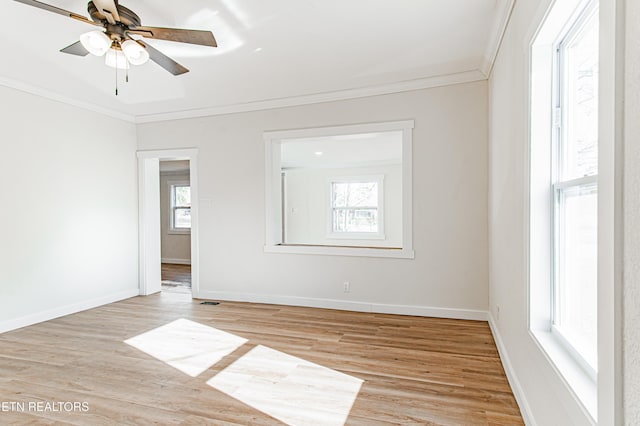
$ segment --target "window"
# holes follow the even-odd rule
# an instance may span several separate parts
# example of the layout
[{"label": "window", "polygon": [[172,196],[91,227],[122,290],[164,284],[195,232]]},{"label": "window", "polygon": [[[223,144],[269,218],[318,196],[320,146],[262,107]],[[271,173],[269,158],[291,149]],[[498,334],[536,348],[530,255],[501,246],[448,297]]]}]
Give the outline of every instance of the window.
[{"label": "window", "polygon": [[557,44],[555,61],[557,71],[554,127],[555,147],[552,152],[552,162],[555,166],[553,185],[554,219],[554,254],[553,331],[559,334],[577,354],[579,360],[594,377],[597,366],[597,199],[598,147],[598,16],[594,7],[584,11],[573,23],[566,34]]},{"label": "window", "polygon": [[171,224],[170,228],[172,232],[183,233],[188,233],[191,228],[191,192],[189,184],[183,183],[170,183],[170,192]]},{"label": "window", "polygon": [[555,2],[533,43],[531,53],[531,145],[529,219],[529,272],[530,328],[540,344],[592,416],[596,419],[597,399],[598,298],[598,144],[599,18],[597,1]]},{"label": "window", "polygon": [[330,203],[331,211],[328,216],[330,220],[329,227],[331,237],[384,238],[383,229],[383,204],[382,200],[383,182],[383,176],[344,179],[346,178],[331,180],[330,185]]}]

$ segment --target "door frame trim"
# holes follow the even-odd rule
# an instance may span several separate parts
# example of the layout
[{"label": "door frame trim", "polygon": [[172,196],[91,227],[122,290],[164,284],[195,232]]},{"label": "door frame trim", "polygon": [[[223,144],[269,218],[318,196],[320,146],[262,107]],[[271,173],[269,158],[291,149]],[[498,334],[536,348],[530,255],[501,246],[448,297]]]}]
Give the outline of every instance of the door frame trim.
[{"label": "door frame trim", "polygon": [[[158,283],[156,282],[161,263],[160,237],[161,229],[149,233],[147,229],[149,214],[156,209],[159,215],[161,206],[150,206],[148,202],[148,196],[159,198],[159,172],[157,181],[151,182],[146,178],[150,168],[162,160],[189,160],[190,164],[191,210],[191,286],[192,298],[197,298],[200,292],[199,279],[199,226],[198,165],[197,161],[198,153],[198,148],[188,148],[186,149],[147,150],[137,150],[138,165],[139,199],[139,283],[140,295],[147,295],[157,292]],[[154,275],[154,269],[158,270]]]}]

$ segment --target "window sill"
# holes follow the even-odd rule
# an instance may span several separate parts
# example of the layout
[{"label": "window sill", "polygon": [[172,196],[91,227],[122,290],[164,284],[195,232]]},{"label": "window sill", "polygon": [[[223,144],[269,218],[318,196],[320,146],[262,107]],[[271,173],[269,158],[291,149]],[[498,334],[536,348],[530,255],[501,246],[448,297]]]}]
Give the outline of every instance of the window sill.
[{"label": "window sill", "polygon": [[191,233],[191,231],[189,230],[185,230],[171,229],[166,232],[170,235],[190,235]]},{"label": "window sill", "polygon": [[415,255],[413,250],[401,248],[378,247],[355,247],[333,246],[299,245],[264,245],[264,253],[304,254],[319,255],[346,256],[368,257],[389,258],[395,258],[414,259]]},{"label": "window sill", "polygon": [[563,344],[550,331],[532,330],[530,332],[534,340],[553,368],[590,419],[595,425],[597,417],[597,385],[590,375],[581,368],[577,362],[567,351]]}]

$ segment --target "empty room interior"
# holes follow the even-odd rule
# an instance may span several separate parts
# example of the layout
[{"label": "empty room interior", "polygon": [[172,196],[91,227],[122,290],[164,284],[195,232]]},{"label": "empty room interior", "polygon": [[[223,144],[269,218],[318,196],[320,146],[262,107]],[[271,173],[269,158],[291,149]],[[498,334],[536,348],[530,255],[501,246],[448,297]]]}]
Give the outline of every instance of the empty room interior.
[{"label": "empty room interior", "polygon": [[8,0],[1,2],[0,129],[1,222],[5,227],[0,242],[0,424],[425,425],[640,425],[640,61],[640,2],[633,0],[272,0],[193,0],[157,3],[148,0]]}]

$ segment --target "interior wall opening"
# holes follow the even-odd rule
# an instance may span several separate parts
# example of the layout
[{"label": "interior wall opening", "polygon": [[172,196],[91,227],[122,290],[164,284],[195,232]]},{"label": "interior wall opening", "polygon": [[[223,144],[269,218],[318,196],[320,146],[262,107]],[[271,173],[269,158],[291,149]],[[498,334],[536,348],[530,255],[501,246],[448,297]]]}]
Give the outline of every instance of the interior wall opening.
[{"label": "interior wall opening", "polygon": [[190,164],[189,160],[161,160],[159,166],[160,194],[161,256],[161,288],[162,292],[192,294],[191,269],[191,201]]}]

